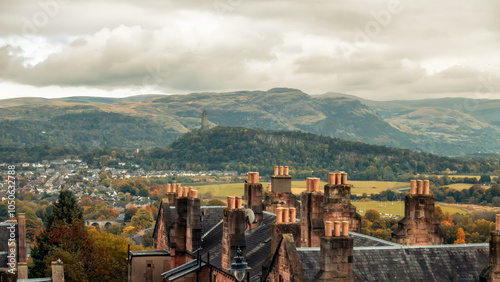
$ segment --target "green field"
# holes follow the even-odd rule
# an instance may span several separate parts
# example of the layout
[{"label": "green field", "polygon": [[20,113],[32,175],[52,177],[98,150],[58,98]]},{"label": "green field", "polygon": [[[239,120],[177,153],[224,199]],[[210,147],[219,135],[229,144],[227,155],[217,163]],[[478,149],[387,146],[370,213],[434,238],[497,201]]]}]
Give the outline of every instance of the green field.
[{"label": "green field", "polygon": [[[476,178],[478,181],[480,178],[480,176],[478,175],[457,175],[449,174],[451,175],[447,175],[450,178]],[[446,175],[430,175],[431,176],[432,176],[440,178]],[[424,176],[427,177],[428,177],[428,175]]]},{"label": "green field", "polygon": [[[376,194],[389,189],[395,189],[409,187],[409,183],[403,182],[368,181],[349,181],[352,187],[351,193],[355,195],[362,195],[363,193],[372,194]],[[228,184],[198,185],[194,185],[193,188],[199,191],[199,193],[203,194],[207,192],[211,192],[213,197],[220,198],[224,198],[228,196],[236,196],[243,195],[244,191],[244,183],[230,183]],[[300,195],[306,188],[306,181],[292,181],[292,192],[296,195]],[[267,190],[268,183],[262,183],[264,190]],[[326,182],[320,182],[320,189],[322,190]]]},{"label": "green field", "polygon": [[[399,201],[395,202],[384,202],[372,201],[364,202],[352,201],[351,203],[356,206],[359,214],[364,215],[365,211],[371,209],[376,210],[380,213],[402,216],[404,215],[404,202]],[[468,212],[461,209],[450,207],[441,206],[443,212],[450,212],[451,214],[458,213],[464,214]],[[440,205],[435,205],[438,206]]]},{"label": "green field", "polygon": [[[447,187],[460,191],[466,189],[468,189],[474,185],[475,184],[465,183],[454,183],[456,184],[451,184],[443,186],[443,187]],[[491,186],[481,186],[482,188],[487,189],[491,188]]]}]

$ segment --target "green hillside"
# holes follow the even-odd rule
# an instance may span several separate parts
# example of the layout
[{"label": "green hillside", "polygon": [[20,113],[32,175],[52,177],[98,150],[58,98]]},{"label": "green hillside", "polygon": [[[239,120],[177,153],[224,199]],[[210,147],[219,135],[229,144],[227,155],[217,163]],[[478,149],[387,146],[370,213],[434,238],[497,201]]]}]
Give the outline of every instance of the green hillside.
[{"label": "green hillside", "polygon": [[391,148],[384,146],[371,145],[301,132],[279,131],[267,131],[259,129],[249,129],[238,127],[217,127],[206,131],[195,130],[186,134],[167,148],[149,150],[142,155],[144,165],[160,165],[159,169],[188,169],[197,168],[222,170],[226,169],[244,172],[256,170],[264,174],[271,174],[273,165],[289,165],[294,175],[300,178],[304,174],[317,173],[319,177],[324,175],[327,171],[340,170],[348,171],[354,178],[360,180],[369,179],[373,180],[380,179],[389,180],[396,179],[397,175],[409,174],[414,175],[441,171],[451,168],[464,173],[493,171],[499,168],[498,161],[488,163],[484,161],[470,160],[462,160]]}]

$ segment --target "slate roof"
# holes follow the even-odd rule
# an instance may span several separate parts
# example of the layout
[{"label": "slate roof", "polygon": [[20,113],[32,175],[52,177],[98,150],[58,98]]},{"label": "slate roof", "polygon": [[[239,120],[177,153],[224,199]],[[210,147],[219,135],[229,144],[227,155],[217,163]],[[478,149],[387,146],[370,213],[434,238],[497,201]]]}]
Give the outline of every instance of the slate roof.
[{"label": "slate roof", "polygon": [[402,246],[399,244],[395,243],[381,239],[366,235],[354,232],[349,232],[349,234],[353,239],[353,241],[354,247],[373,246]]},{"label": "slate roof", "polygon": [[[467,244],[465,245],[444,245],[422,246],[389,246],[367,247],[354,247],[354,270],[355,281],[479,281],[479,275],[488,262],[489,244]],[[297,249],[306,277],[307,281],[314,281],[314,277],[318,273],[320,264],[320,248],[299,248]]]},{"label": "slate roof", "polygon": [[[271,225],[273,221],[275,221],[276,216],[275,214],[263,211],[263,221],[260,226],[250,231],[246,231],[246,253],[245,260],[252,269],[250,271],[250,281],[259,281],[262,274],[262,266],[266,264],[268,258],[271,252]],[[215,266],[221,269],[222,232],[223,234],[222,214],[222,210],[220,213],[220,220],[215,225],[211,226],[210,232],[205,233],[203,234],[202,245],[200,252],[202,259],[206,261],[207,254],[210,253],[210,264]],[[218,218],[214,217],[212,220],[217,221]],[[206,225],[204,221],[202,225]]]},{"label": "slate roof", "polygon": [[180,278],[201,268],[205,266],[206,264],[205,262],[196,260],[193,260],[178,267],[161,274],[162,278],[168,278],[169,281],[173,281]]}]

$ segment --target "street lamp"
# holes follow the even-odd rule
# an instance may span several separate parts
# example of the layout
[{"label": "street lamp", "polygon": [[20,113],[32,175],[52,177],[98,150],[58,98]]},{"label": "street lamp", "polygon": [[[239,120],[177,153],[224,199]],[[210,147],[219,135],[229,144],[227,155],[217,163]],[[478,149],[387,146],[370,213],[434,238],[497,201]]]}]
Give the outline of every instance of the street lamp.
[{"label": "street lamp", "polygon": [[242,252],[239,246],[236,251],[236,257],[234,258],[235,262],[231,264],[231,268],[228,270],[235,276],[237,280],[241,282],[245,277],[246,271],[251,269],[246,262],[243,262],[244,258],[242,255]]}]

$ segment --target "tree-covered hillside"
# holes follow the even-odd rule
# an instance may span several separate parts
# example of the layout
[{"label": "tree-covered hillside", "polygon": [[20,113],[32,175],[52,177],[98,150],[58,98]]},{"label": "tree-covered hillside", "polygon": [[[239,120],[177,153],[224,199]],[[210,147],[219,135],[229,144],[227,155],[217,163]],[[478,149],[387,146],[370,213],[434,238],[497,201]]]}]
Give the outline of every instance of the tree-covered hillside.
[{"label": "tree-covered hillside", "polygon": [[249,129],[238,127],[217,127],[206,131],[195,130],[185,135],[167,148],[146,151],[141,157],[161,169],[221,169],[236,170],[240,172],[259,171],[265,174],[271,174],[273,165],[289,165],[294,173],[310,172],[320,170],[332,171],[337,170],[348,171],[355,179],[393,179],[402,174],[437,173],[444,171],[448,168],[464,173],[492,172],[500,168],[498,161],[466,160],[436,156],[435,155],[391,148],[384,146],[369,145],[361,142],[346,141],[341,139],[321,136],[308,133],[284,131],[268,131],[257,129]]}]

